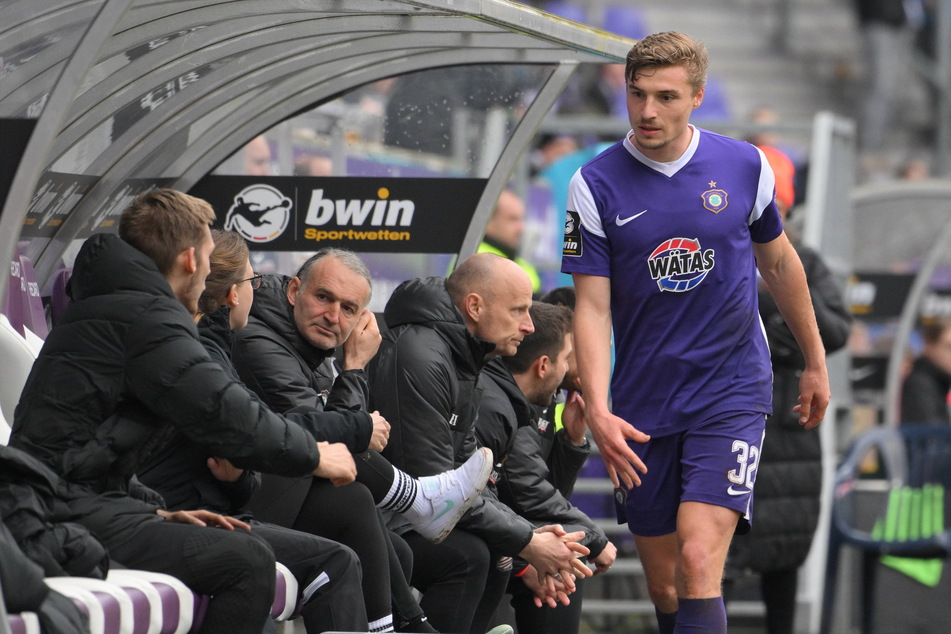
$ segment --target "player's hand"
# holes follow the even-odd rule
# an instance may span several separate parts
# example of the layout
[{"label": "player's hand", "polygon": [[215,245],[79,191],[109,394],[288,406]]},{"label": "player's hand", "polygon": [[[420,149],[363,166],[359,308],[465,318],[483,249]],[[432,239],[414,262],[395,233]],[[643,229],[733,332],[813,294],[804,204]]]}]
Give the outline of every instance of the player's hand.
[{"label": "player's hand", "polygon": [[601,574],[607,571],[613,564],[616,558],[617,552],[616,546],[609,541],[602,551],[597,557],[588,558],[596,567],[594,574],[595,575]]},{"label": "player's hand", "polygon": [[356,477],[356,465],[352,455],[344,443],[330,443],[322,441],[317,443],[320,456],[320,461],[313,474],[318,477],[329,479],[336,486],[348,484],[354,481]]},{"label": "player's hand", "polygon": [[209,457],[206,462],[208,469],[217,480],[224,482],[235,482],[243,475],[243,470],[236,467],[228,460],[223,458]]},{"label": "player's hand", "polygon": [[824,363],[818,367],[806,369],[800,377],[800,389],[799,404],[794,407],[793,411],[799,414],[799,423],[807,430],[815,427],[823,420],[831,398],[831,394],[826,367]]},{"label": "player's hand", "polygon": [[189,511],[181,510],[172,512],[160,509],[155,512],[169,521],[177,523],[190,524],[201,526],[217,526],[229,530],[240,528],[251,531],[251,527],[247,524],[241,521],[231,517],[222,515],[206,510],[195,510]]},{"label": "player's hand", "polygon": [[583,398],[579,392],[570,391],[567,396],[564,408],[562,414],[562,422],[569,441],[576,446],[581,446],[584,442],[587,429],[587,424],[585,418],[585,406]]},{"label": "player's hand", "polygon": [[381,343],[382,339],[375,315],[368,309],[364,309],[359,318],[355,327],[343,345],[343,369],[348,370],[364,369],[377,352]]},{"label": "player's hand", "polygon": [[591,407],[586,407],[586,419],[595,441],[599,448],[610,478],[616,487],[622,484],[629,489],[642,484],[639,473],[647,474],[647,467],[628,445],[627,440],[644,443],[650,440],[650,436],[638,430],[626,421],[606,411],[599,412],[593,411]]},{"label": "player's hand", "polygon": [[374,411],[371,416],[373,427],[369,448],[379,452],[383,450],[387,444],[390,433],[390,424],[380,415],[378,411]]}]

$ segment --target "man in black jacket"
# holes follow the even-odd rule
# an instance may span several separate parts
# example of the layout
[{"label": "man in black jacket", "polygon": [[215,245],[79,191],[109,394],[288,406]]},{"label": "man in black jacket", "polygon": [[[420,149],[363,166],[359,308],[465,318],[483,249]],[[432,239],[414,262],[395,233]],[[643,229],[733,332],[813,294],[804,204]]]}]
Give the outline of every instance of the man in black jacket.
[{"label": "man in black jacket", "polygon": [[302,428],[273,413],[210,359],[199,341],[191,314],[203,289],[213,243],[209,227],[215,215],[207,202],[170,190],[152,190],[138,197],[120,217],[119,237],[99,233],[86,241],[76,259],[70,285],[73,302],[49,335],[25,385],[15,416],[10,445],[36,456],[62,478],[67,520],[83,524],[106,545],[112,558],[126,566],[172,574],[200,594],[212,596],[200,631],[260,634],[274,598],[274,557],[269,547],[247,530],[247,524],[206,511],[164,511],[154,493],[147,502],[129,495],[133,472],[171,426],[216,454],[253,469],[293,475],[311,473],[345,482],[355,478],[355,465],[344,445],[319,444]]},{"label": "man in black jacket", "polygon": [[[352,251],[325,247],[303,263],[294,277],[268,275],[255,292],[248,325],[236,332],[232,360],[243,381],[276,411],[327,410],[368,410],[369,390],[365,366],[378,350],[381,337],[373,313],[366,308],[371,296],[371,278],[366,266]],[[355,497],[313,478],[289,479],[264,475],[261,491],[252,498],[250,507],[259,518],[338,539],[362,553],[365,586],[377,586],[380,579],[391,579],[385,590],[387,608],[391,592],[397,613],[397,628],[405,621],[406,631],[427,631],[424,618],[405,578],[399,570],[398,552],[404,552],[409,560],[408,547],[395,535],[381,535],[381,539],[356,539],[351,518],[371,519]],[[491,456],[482,451],[457,471],[415,479],[398,470],[377,453],[387,442],[370,442],[374,429],[329,426],[311,431],[318,439],[343,442],[357,455],[358,483],[365,484],[378,507],[397,512],[428,540],[441,541],[469,505],[476,501],[491,469]],[[312,511],[314,505],[336,507],[333,517]],[[369,551],[384,544],[389,556],[372,556]],[[367,587],[365,595],[379,597],[380,590]],[[341,352],[339,362],[332,356],[338,348]],[[386,529],[381,517],[379,531]]]},{"label": "man in black jacket", "polygon": [[[476,449],[475,423],[482,391],[478,376],[488,357],[513,355],[524,337],[534,330],[529,314],[533,289],[527,274],[514,262],[488,253],[478,254],[461,263],[448,279],[433,277],[406,281],[393,293],[385,309],[387,329],[380,350],[369,367],[373,403],[392,425],[391,439],[383,453],[398,467],[416,476],[439,472],[463,463]],[[408,532],[403,535],[414,551],[419,571],[414,570],[413,584],[424,592],[423,607],[436,625],[438,614],[451,624],[441,628],[451,631],[479,631],[485,623],[474,619],[476,613],[487,620],[504,591],[508,570],[489,576],[489,561],[494,571],[498,557],[521,556],[534,566],[554,597],[554,576],[560,574],[570,591],[574,589],[571,574],[583,576],[591,572],[575,558],[589,551],[576,542],[584,533],[565,534],[559,527],[536,528],[503,504],[490,492],[474,505],[440,547],[434,547]],[[421,575],[435,568],[435,564],[463,555],[470,569],[471,588],[432,587]],[[390,526],[407,532],[412,528],[393,520]],[[483,606],[472,603],[481,594]]]},{"label": "man in black jacket", "polygon": [[[525,337],[514,356],[492,358],[481,372],[484,390],[476,426],[476,433],[481,445],[488,447],[498,456],[494,480],[500,500],[534,525],[561,524],[568,530],[582,530],[586,536],[581,541],[590,551],[588,558],[601,573],[611,567],[616,556],[616,548],[608,540],[603,530],[583,512],[568,501],[578,470],[590,452],[583,421],[583,402],[578,395],[571,396],[564,411],[565,428],[555,434],[554,423],[542,417],[542,413],[550,406],[568,371],[572,353],[571,312],[567,308],[534,302],[530,313],[536,331]],[[547,602],[553,610],[537,606],[542,595],[533,568],[522,561],[515,569],[509,587],[520,633],[577,632],[580,624],[581,593],[577,591],[560,606],[553,600]],[[543,442],[550,444],[549,452],[543,448]],[[563,483],[564,493],[556,484]]]}]

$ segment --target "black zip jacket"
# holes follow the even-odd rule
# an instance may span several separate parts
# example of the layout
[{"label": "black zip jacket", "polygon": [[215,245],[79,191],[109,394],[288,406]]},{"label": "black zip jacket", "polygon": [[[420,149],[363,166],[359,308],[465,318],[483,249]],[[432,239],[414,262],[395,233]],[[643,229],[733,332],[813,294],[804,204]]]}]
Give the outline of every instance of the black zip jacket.
[{"label": "black zip jacket", "polygon": [[306,409],[327,410],[363,410],[345,420],[327,416],[318,428],[307,428],[318,441],[343,442],[354,453],[366,451],[372,435],[372,420],[365,410],[370,395],[365,370],[335,372],[332,355],[334,350],[318,350],[299,335],[293,315],[293,307],[287,302],[286,289],[289,277],[268,275],[256,291],[248,325],[235,333],[232,351],[232,361],[240,379],[272,409],[277,412]]},{"label": "black zip jacket", "polygon": [[[583,530],[586,537],[580,542],[589,548],[591,557],[597,557],[609,541],[602,529],[582,511],[571,504],[553,484],[551,471],[546,461],[549,455],[543,448],[544,433],[539,428],[536,408],[529,403],[509,370],[500,358],[492,358],[485,366],[482,372],[483,396],[476,425],[476,432],[480,445],[492,448],[496,461],[496,469],[493,476],[499,499],[519,515],[537,527],[553,524],[562,524],[566,531]],[[558,441],[552,440],[549,449]]]},{"label": "black zip jacket", "polygon": [[[387,327],[380,349],[369,368],[373,409],[378,409],[392,426],[388,444],[383,454],[397,467],[416,477],[436,474],[459,466],[476,450],[475,423],[482,394],[479,376],[487,354],[494,350],[494,344],[474,337],[468,332],[461,315],[452,303],[442,277],[428,277],[405,282],[396,289],[387,303],[384,314]],[[494,553],[515,556],[531,541],[533,526],[499,501],[488,487],[480,500],[456,525],[482,538]],[[393,530],[402,531],[401,517],[387,517]]]}]

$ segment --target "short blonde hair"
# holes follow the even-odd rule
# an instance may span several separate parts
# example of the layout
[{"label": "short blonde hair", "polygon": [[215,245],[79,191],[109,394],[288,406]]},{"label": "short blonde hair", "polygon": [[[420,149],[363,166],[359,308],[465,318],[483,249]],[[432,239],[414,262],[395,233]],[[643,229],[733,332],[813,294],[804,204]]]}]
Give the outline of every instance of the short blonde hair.
[{"label": "short blonde hair", "polygon": [[682,33],[669,31],[650,35],[637,42],[627,54],[625,76],[628,82],[634,81],[636,75],[645,69],[652,69],[675,66],[682,66],[687,72],[689,81],[695,94],[705,86],[709,62],[709,57],[705,46],[702,42]]},{"label": "short blonde hair", "polygon": [[172,269],[176,257],[183,251],[192,247],[200,250],[204,236],[203,229],[215,221],[215,214],[210,204],[205,201],[172,189],[156,188],[138,195],[120,216],[118,232],[120,238],[152,258],[163,275],[167,275]]}]

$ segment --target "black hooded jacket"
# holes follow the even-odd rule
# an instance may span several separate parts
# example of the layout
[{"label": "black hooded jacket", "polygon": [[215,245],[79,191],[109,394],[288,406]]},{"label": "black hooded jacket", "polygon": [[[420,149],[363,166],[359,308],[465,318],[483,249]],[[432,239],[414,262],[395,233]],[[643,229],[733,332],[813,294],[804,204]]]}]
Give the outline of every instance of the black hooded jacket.
[{"label": "black hooded jacket", "polygon": [[286,287],[291,278],[284,276],[266,276],[260,288],[255,291],[248,326],[236,332],[232,353],[232,361],[242,381],[276,412],[307,409],[324,410],[362,410],[345,419],[327,416],[319,427],[308,429],[319,441],[342,442],[354,453],[366,451],[372,434],[372,419],[365,412],[370,394],[365,371],[353,370],[337,373],[333,365],[332,350],[320,350],[309,344],[298,332],[291,307],[286,297]]},{"label": "black hooded jacket", "polygon": [[150,258],[114,235],[99,234],[89,238],[78,253],[69,287],[73,301],[48,337],[26,383],[15,416],[10,444],[40,459],[73,488],[94,494],[129,490],[131,478],[146,457],[174,428],[215,455],[238,461],[245,467],[296,476],[314,471],[320,459],[314,438],[299,426],[276,415],[210,359],[200,341],[191,315],[173,294],[167,281]]},{"label": "black hooded jacket", "polygon": [[[500,358],[496,357],[487,362],[482,373],[484,391],[476,426],[476,431],[480,444],[492,449],[496,460],[494,483],[499,499],[519,515],[537,526],[561,523],[567,531],[584,530],[585,538],[580,542],[590,549],[590,557],[597,557],[609,542],[603,530],[581,510],[571,504],[553,483],[549,465],[546,461],[550,453],[543,448],[543,441],[547,440],[545,432],[539,429],[538,411],[526,398],[509,370]],[[562,441],[552,438],[551,444]],[[544,420],[546,432],[549,422]]]},{"label": "black hooded jacket", "polygon": [[[460,466],[477,448],[474,427],[482,394],[479,377],[486,356],[496,346],[469,334],[461,315],[452,303],[443,277],[428,277],[405,282],[396,289],[387,304],[384,315],[387,328],[380,349],[369,368],[373,408],[378,409],[392,426],[389,441],[383,453],[394,465],[416,477],[436,474]],[[495,553],[515,556],[532,538],[532,525],[496,499],[488,488],[482,498],[456,525],[481,537]],[[401,529],[391,520],[393,529]]]}]

